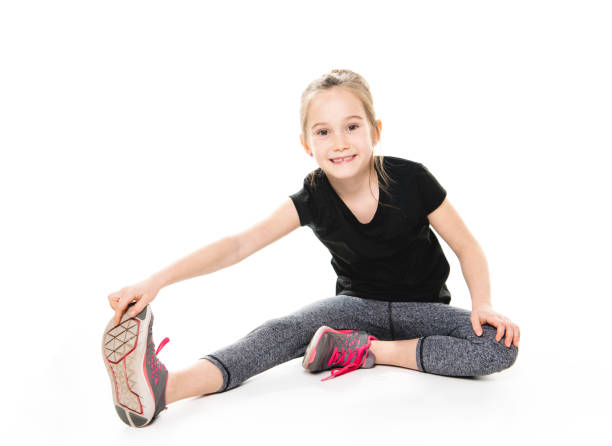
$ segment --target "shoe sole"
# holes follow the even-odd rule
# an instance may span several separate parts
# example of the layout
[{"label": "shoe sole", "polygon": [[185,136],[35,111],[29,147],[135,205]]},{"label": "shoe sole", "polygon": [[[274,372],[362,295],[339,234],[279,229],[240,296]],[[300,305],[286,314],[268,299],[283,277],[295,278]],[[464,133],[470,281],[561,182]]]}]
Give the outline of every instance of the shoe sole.
[{"label": "shoe sole", "polygon": [[129,426],[138,427],[143,427],[152,420],[155,409],[155,401],[151,386],[148,379],[145,362],[146,358],[147,338],[152,318],[152,313],[147,305],[136,317],[130,317],[126,311],[122,317],[119,325],[115,325],[114,319],[109,322],[105,329],[102,341],[102,353],[104,361],[111,383],[113,399],[116,411],[121,420]]},{"label": "shoe sole", "polygon": [[311,370],[315,369],[320,372],[320,365],[316,363],[314,364],[312,363],[316,360],[317,347],[323,335],[328,332],[339,333],[338,331],[331,328],[327,326],[321,326],[315,333],[312,338],[307,348],[303,358],[302,365],[304,369]]}]

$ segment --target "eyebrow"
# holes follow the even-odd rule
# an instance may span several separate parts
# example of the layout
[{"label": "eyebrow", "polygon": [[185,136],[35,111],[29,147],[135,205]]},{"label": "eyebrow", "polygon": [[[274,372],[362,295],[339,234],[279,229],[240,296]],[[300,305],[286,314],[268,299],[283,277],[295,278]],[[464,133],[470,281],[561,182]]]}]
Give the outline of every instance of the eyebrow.
[{"label": "eyebrow", "polygon": [[[346,117],[345,120],[348,120],[354,118],[363,119],[361,116],[357,115],[353,115]],[[311,129],[319,125],[328,124],[324,122],[318,122],[320,123],[316,123],[310,127],[312,128]]]}]

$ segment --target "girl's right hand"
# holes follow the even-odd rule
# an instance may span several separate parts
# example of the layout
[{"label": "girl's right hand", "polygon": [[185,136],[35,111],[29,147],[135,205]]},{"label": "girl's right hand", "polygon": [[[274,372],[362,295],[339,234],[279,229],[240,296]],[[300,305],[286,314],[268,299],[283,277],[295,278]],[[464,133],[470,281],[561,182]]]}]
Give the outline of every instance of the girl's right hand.
[{"label": "girl's right hand", "polygon": [[136,304],[131,307],[129,314],[132,317],[141,312],[156,296],[161,288],[152,278],[150,278],[130,286],[125,287],[118,291],[108,295],[109,304],[115,312],[114,320],[116,325],[119,325],[122,316],[130,303],[136,300]]}]

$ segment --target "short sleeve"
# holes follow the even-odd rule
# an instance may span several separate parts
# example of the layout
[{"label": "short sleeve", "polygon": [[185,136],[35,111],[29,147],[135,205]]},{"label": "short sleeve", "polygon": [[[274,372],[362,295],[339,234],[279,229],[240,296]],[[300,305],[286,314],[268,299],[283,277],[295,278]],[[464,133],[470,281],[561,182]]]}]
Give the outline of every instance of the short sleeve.
[{"label": "short sleeve", "polygon": [[447,194],[446,190],[442,186],[427,168],[423,164],[419,163],[416,177],[417,181],[417,185],[423,210],[426,216],[435,210],[444,200]]},{"label": "short sleeve", "polygon": [[312,226],[314,223],[312,194],[308,182],[308,178],[305,178],[304,180],[302,189],[289,196],[292,200],[297,210],[301,226]]}]

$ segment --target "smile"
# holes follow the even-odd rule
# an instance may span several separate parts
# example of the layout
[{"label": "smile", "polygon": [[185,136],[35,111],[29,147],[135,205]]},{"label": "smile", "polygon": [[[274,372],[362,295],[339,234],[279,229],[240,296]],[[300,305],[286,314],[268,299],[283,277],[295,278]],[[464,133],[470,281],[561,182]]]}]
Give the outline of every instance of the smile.
[{"label": "smile", "polygon": [[338,164],[347,163],[353,160],[357,155],[351,155],[351,156],[340,158],[329,159],[333,162],[331,163]]}]

